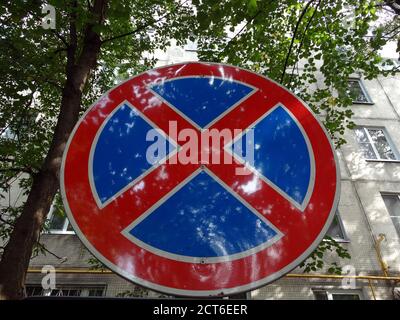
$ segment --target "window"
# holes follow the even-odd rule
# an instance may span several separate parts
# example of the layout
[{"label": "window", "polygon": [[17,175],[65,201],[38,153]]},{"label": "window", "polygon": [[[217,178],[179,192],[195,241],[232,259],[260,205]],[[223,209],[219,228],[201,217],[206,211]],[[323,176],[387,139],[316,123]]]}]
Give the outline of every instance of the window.
[{"label": "window", "polygon": [[27,285],[26,288],[26,294],[28,297],[37,296],[43,296],[43,288],[41,286],[37,285]]},{"label": "window", "polygon": [[344,230],[344,227],[338,211],[337,211],[333,220],[326,234],[332,238],[337,241],[348,241],[348,238]]},{"label": "window", "polygon": [[377,160],[382,161],[389,160],[398,160],[399,158],[398,154],[390,140],[384,128],[374,128],[360,127],[355,129],[356,138],[359,145],[364,155],[365,159],[370,160]]},{"label": "window", "polygon": [[189,40],[184,47],[184,50],[190,52],[197,52],[197,43],[195,42],[193,42]]},{"label": "window", "polygon": [[382,194],[382,197],[386,206],[386,207],[394,225],[399,237],[400,237],[400,195],[398,194]]},{"label": "window", "polygon": [[362,295],[360,291],[356,290],[329,290],[317,289],[313,291],[315,299],[316,300],[362,300]]},{"label": "window", "polygon": [[52,207],[51,211],[49,215],[48,226],[49,232],[55,234],[74,234],[74,231],[65,214],[64,210],[58,208]]},{"label": "window", "polygon": [[242,293],[231,295],[224,298],[228,299],[239,300],[244,300],[248,299],[248,293],[246,292]]},{"label": "window", "polygon": [[43,289],[40,285],[26,285],[26,293],[28,297],[37,296],[48,296],[71,297],[95,297],[104,296],[105,292],[105,286],[87,286],[89,287],[81,286],[68,286],[68,285],[57,288],[53,290],[51,289],[47,290]]},{"label": "window", "polygon": [[400,61],[396,59],[390,58],[383,58],[383,60],[380,64],[382,70],[389,71],[396,69],[398,72],[400,65]]},{"label": "window", "polygon": [[360,104],[372,104],[372,100],[371,99],[367,93],[365,88],[362,83],[360,79],[351,79],[349,80],[348,81],[348,88],[347,93],[349,94],[353,101],[353,103]]}]

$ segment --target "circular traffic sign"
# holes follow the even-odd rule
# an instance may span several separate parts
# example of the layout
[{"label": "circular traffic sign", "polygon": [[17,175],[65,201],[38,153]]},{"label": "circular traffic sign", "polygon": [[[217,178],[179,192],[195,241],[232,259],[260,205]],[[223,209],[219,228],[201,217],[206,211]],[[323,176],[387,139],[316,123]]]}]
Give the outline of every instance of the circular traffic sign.
[{"label": "circular traffic sign", "polygon": [[172,295],[197,296],[227,295],[251,290],[276,280],[294,268],[312,253],[324,236],[334,216],[339,197],[340,179],[335,153],[327,133],[305,103],[282,86],[260,75],[237,67],[220,64],[194,62],[174,65],[151,70],[134,77],[113,88],[88,109],[75,127],[66,147],[61,167],[61,191],[68,218],[80,239],[99,260],[116,273],[140,285]]}]

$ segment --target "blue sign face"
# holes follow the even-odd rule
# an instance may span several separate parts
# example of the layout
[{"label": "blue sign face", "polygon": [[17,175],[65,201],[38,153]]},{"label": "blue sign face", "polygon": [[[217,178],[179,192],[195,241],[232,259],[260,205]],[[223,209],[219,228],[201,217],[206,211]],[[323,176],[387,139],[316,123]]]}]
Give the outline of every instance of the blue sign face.
[{"label": "blue sign face", "polygon": [[[104,263],[127,278],[154,289],[172,294],[197,295],[229,294],[251,289],[275,279],[294,267],[308,256],[321,239],[331,220],[337,200],[338,185],[334,154],[326,134],[309,110],[294,96],[278,85],[258,75],[237,68],[217,65],[189,64],[181,66],[171,66],[138,76],[116,88],[90,109],[76,129],[63,160],[63,194],[72,224],[87,246]],[[316,169],[324,179],[324,183],[316,183]],[[87,166],[78,165],[79,161],[87,162]],[[75,202],[79,197],[86,202]]]}]

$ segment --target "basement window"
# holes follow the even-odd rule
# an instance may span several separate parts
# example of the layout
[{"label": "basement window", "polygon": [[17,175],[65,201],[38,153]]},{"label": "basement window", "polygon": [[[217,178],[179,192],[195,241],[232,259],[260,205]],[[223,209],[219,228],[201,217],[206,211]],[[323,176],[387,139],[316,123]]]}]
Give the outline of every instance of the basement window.
[{"label": "basement window", "polygon": [[315,300],[363,300],[363,298],[362,294],[360,290],[334,290],[314,289],[313,292]]},{"label": "basement window", "polygon": [[87,286],[63,285],[54,289],[44,289],[39,285],[26,285],[26,293],[28,297],[39,296],[67,297],[96,297],[105,296],[106,286],[103,285],[99,286]]}]

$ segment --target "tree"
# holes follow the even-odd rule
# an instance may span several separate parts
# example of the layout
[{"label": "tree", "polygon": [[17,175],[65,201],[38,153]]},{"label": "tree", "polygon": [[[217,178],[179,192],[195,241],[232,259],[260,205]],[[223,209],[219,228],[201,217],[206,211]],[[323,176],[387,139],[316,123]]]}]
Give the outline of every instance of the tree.
[{"label": "tree", "polygon": [[[134,75],[154,64],[151,53],[157,48],[165,49],[172,38],[181,46],[188,40],[198,41],[200,60],[221,61],[245,67],[264,74],[294,89],[317,112],[325,115],[325,125],[338,145],[345,143],[341,135],[346,127],[351,127],[351,100],[345,79],[353,72],[360,72],[368,79],[390,72],[381,67],[392,63],[381,59],[378,52],[391,36],[398,36],[397,20],[393,18],[383,25],[377,25],[378,11],[388,7],[389,1],[321,0],[300,1],[242,0],[223,1],[125,0],[118,1],[104,0],[49,0],[56,13],[55,29],[42,28],[42,19],[48,12],[41,11],[42,1],[28,0],[23,2],[4,1],[0,11],[0,71],[3,77],[0,86],[0,179],[2,188],[6,188],[10,178],[21,176],[21,185],[27,196],[25,203],[17,208],[10,206],[1,210],[0,235],[6,244],[0,253],[0,299],[21,298],[24,294],[24,281],[32,251],[37,243],[51,204],[59,186],[59,167],[66,142],[80,115],[99,95],[121,79]],[[315,75],[319,63],[323,78],[323,85],[313,93],[306,88],[317,81]],[[305,62],[303,73],[295,75],[300,60]]]},{"label": "tree", "polygon": [[[104,0],[84,1],[50,1],[57,14],[55,29],[42,29],[41,2],[33,0],[21,2],[8,1],[2,5],[0,14],[1,34],[1,47],[0,66],[4,79],[1,85],[1,131],[7,135],[2,135],[1,146],[2,167],[1,178],[4,182],[21,172],[28,174],[22,183],[27,189],[27,200],[18,213],[3,219],[12,225],[12,230],[2,253],[0,265],[0,298],[23,298],[24,281],[32,250],[37,241],[51,204],[59,186],[59,172],[62,155],[68,138],[81,113],[95,97],[113,83],[117,71],[121,77],[131,72],[135,73],[151,65],[152,61],[144,58],[144,53],[153,51],[157,47],[164,49],[171,37],[185,39],[190,28],[190,22],[186,21],[191,11],[185,4],[174,1],[110,1]],[[151,38],[148,33],[150,26],[154,31]]]}]

